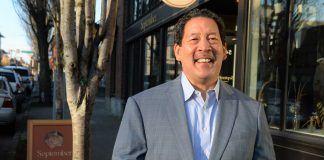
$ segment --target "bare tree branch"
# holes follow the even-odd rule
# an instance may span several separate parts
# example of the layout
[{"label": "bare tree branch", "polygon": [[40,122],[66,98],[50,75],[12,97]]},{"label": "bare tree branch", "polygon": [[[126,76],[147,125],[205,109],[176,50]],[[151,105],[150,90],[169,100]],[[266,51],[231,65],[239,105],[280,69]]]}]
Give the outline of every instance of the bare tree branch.
[{"label": "bare tree branch", "polygon": [[[67,0],[61,0],[61,25],[64,48],[64,52],[67,101],[68,102],[72,121],[73,139],[73,159],[78,160],[90,160],[90,136],[89,138],[90,132],[89,126],[98,87],[99,82],[102,77],[107,66],[107,62],[110,56],[114,42],[115,34],[117,10],[117,0],[114,0],[108,3],[107,0],[102,0],[103,7],[101,20],[100,24],[101,24],[102,35],[99,35],[99,24],[97,25],[94,20],[95,10],[95,0],[77,0],[73,1]],[[107,5],[112,6],[107,13]],[[106,16],[108,12],[110,16]]]},{"label": "bare tree branch", "polygon": [[85,15],[84,10],[85,12],[84,0],[75,0],[76,5],[75,3],[76,19],[76,39],[78,51],[78,53],[82,53],[80,51],[82,50],[84,42],[84,35],[85,25],[84,21],[85,19]]},{"label": "bare tree branch", "polygon": [[81,69],[81,73],[82,77],[86,77],[88,76],[89,64],[91,61],[89,58],[90,54],[93,53],[93,42],[95,34],[95,17],[94,12],[95,14],[94,7],[95,9],[95,4],[93,0],[86,0],[85,7],[85,31],[84,44],[81,56],[81,61],[80,65]]},{"label": "bare tree branch", "polygon": [[101,3],[101,10],[100,25],[99,32],[99,36],[102,36],[103,35],[102,31],[103,33],[103,26],[106,19],[107,13],[106,8],[107,10],[107,0],[102,0]]},{"label": "bare tree branch", "polygon": [[[78,80],[79,74],[77,49],[74,32],[75,34],[74,28],[75,28],[72,22],[74,22],[75,15],[74,14],[75,12],[71,12],[71,10],[73,11],[74,9],[74,1],[71,1],[61,0],[61,7],[62,5],[61,11],[63,15],[62,17],[61,15],[61,26],[62,36],[64,48],[65,71],[67,76],[66,77],[67,87],[66,85],[67,96],[70,97],[76,97],[73,99],[68,99],[69,102],[67,103],[73,104],[77,104],[78,91],[79,89],[80,84]],[[78,108],[72,108],[75,110]],[[72,107],[76,106],[74,105],[75,106],[70,106]]]},{"label": "bare tree branch", "polygon": [[106,31],[105,38],[99,50],[99,55],[97,63],[96,68],[103,73],[104,73],[105,69],[107,63],[110,58],[113,47],[115,35],[115,29],[117,28],[112,26],[116,26],[117,10],[118,3],[117,0],[109,0],[108,2],[110,5],[109,14],[105,21],[106,21],[105,25],[103,27]]}]

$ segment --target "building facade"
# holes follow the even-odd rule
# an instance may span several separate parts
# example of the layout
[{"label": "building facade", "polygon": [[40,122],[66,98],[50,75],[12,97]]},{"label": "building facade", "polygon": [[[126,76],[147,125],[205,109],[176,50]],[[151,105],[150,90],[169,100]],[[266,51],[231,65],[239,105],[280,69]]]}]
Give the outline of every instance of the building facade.
[{"label": "building facade", "polygon": [[324,159],[324,38],[324,20],[322,12],[324,12],[324,0],[203,0],[199,0],[189,7],[183,9],[171,8],[159,0],[132,0],[120,2],[119,14],[118,25],[116,36],[115,48],[112,54],[108,73],[106,92],[108,106],[113,112],[121,115],[128,97],[149,88],[173,79],[181,72],[181,67],[175,59],[173,52],[173,45],[174,25],[180,16],[194,8],[208,8],[223,18],[225,22],[227,35],[226,40],[228,45],[229,55],[228,59],[224,62],[221,73],[221,79],[241,90],[248,95],[264,104],[268,121],[275,147],[277,159],[309,159],[313,160]]}]

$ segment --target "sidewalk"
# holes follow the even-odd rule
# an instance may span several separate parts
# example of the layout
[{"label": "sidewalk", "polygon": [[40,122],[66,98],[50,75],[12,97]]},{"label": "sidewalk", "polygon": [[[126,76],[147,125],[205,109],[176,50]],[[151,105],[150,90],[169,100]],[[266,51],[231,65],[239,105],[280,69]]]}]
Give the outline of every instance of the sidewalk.
[{"label": "sidewalk", "polygon": [[[94,106],[94,109],[90,123],[91,127],[91,148],[92,148],[91,152],[92,160],[110,160],[114,144],[119,126],[120,122],[120,117],[117,117],[110,114],[105,106],[105,97],[97,96]],[[26,122],[25,126],[27,129],[27,120],[44,119],[52,119],[52,114],[53,110],[52,106],[30,105],[25,112]],[[67,106],[64,110],[66,116],[69,120],[69,112]],[[36,104],[32,101],[38,97],[32,97],[31,104]],[[15,153],[16,155],[22,153]],[[27,133],[23,133],[23,135],[25,134]],[[23,130],[26,131],[26,129]],[[16,138],[19,139],[19,137]]]}]

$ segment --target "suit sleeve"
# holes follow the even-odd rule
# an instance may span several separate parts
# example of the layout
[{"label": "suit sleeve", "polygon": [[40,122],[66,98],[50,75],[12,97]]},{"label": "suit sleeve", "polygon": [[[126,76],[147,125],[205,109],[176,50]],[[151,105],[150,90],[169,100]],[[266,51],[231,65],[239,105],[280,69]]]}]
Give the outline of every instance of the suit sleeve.
[{"label": "suit sleeve", "polygon": [[143,121],[141,113],[138,105],[134,99],[135,98],[129,97],[131,98],[128,98],[124,113],[119,130],[117,136],[112,156],[112,160],[138,160],[145,159],[146,151],[147,151],[145,134]]},{"label": "suit sleeve", "polygon": [[255,147],[253,156],[253,160],[274,160],[276,159],[275,156],[272,139],[271,136],[269,129],[269,126],[267,122],[266,116],[264,111],[264,107],[261,105],[259,106],[258,123],[258,132],[257,134]]}]

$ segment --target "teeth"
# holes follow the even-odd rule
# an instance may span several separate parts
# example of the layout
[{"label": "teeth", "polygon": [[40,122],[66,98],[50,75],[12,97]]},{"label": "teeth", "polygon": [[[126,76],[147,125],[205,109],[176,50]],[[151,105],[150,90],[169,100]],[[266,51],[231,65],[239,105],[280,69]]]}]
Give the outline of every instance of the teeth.
[{"label": "teeth", "polygon": [[208,62],[206,63],[208,63],[212,60],[208,59],[198,59],[197,62],[204,63]]}]

